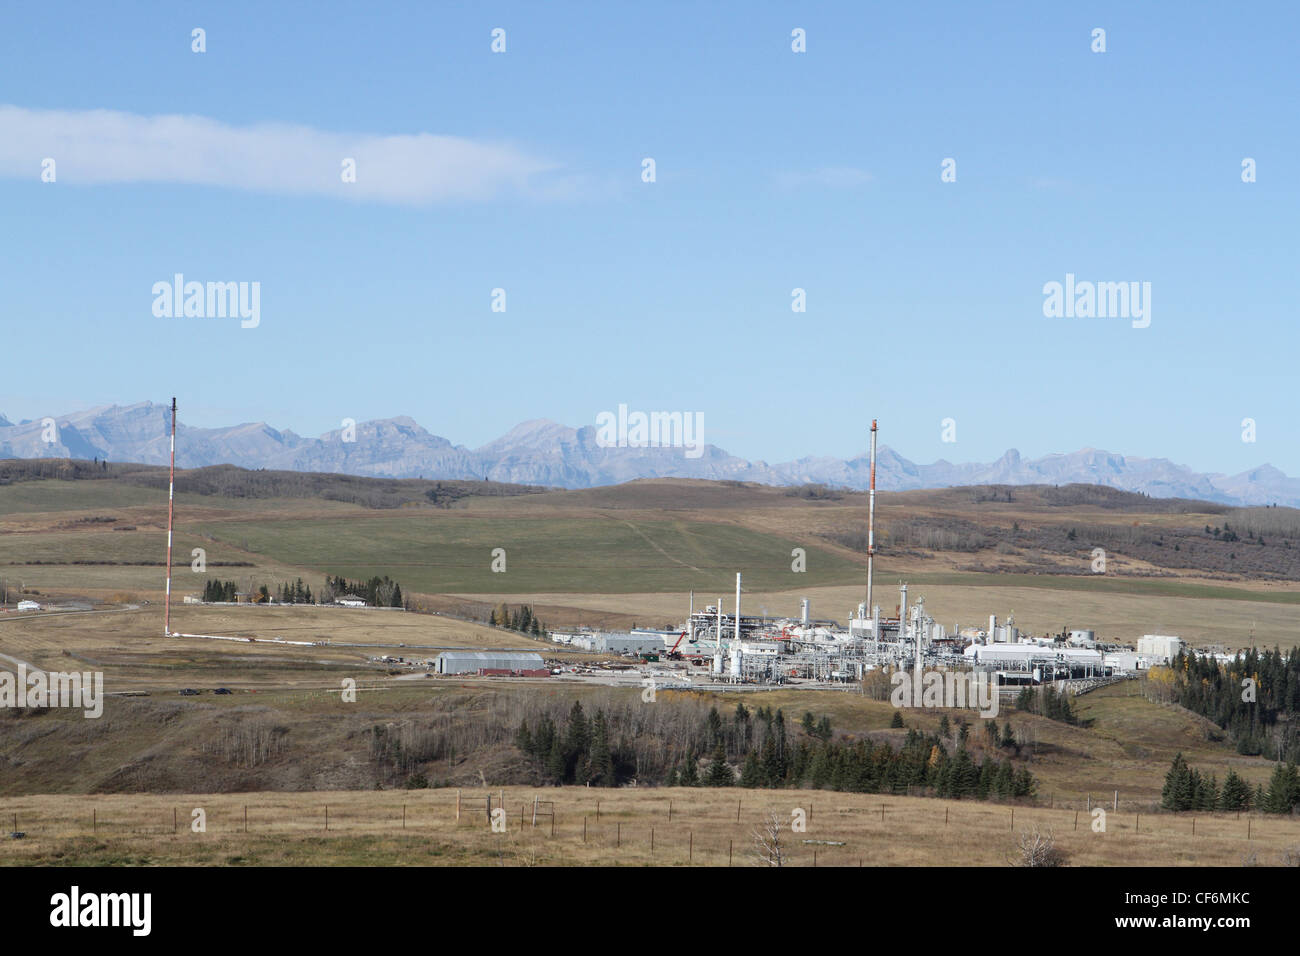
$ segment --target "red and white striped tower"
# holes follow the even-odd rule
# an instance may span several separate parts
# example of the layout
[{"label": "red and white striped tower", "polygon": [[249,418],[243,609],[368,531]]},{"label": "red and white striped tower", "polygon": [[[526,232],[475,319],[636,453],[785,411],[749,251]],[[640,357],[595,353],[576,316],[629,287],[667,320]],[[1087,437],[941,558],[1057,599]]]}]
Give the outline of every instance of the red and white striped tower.
[{"label": "red and white striped tower", "polygon": [[[868,531],[868,550],[866,605],[865,614],[868,618],[873,616],[873,565],[875,549],[874,544],[874,512],[875,508],[877,420],[873,419],[871,427],[870,458],[869,510]],[[877,640],[879,635],[872,635]]]},{"label": "red and white striped tower", "polygon": [[165,627],[164,636],[171,636],[170,619],[173,531],[174,505],[175,445],[176,431],[176,400],[173,396],[171,411],[170,469],[169,482],[168,523],[167,546],[167,567],[165,605]]}]

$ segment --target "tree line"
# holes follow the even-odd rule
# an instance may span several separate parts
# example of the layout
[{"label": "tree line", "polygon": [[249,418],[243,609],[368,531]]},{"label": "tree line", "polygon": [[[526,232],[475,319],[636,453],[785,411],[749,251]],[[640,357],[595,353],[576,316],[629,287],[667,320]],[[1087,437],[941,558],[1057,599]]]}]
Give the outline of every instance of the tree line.
[{"label": "tree line", "polygon": [[1300,736],[1297,732],[1300,714],[1300,654],[1283,655],[1279,649],[1259,651],[1253,648],[1225,664],[1208,655],[1199,655],[1191,649],[1180,653],[1167,668],[1153,668],[1146,683],[1148,695],[1178,704],[1213,721],[1228,734],[1242,755],[1261,755],[1271,760],[1300,763]]},{"label": "tree line", "polygon": [[547,630],[542,621],[535,616],[533,609],[530,605],[521,605],[513,609],[508,605],[504,603],[497,605],[492,611],[488,622],[493,626],[504,628],[524,634],[541,637],[547,635]]},{"label": "tree line", "polygon": [[1015,705],[1020,710],[1076,726],[1079,721],[1072,708],[1069,694],[1062,692],[1057,692],[1049,683],[1038,687],[1026,686],[1018,694]]},{"label": "tree line", "polygon": [[[406,607],[400,585],[386,576],[372,578],[367,581],[350,581],[340,576],[327,576],[319,595],[319,603],[326,604],[332,603],[338,598],[351,595],[363,599],[368,605],[378,607]],[[318,604],[309,585],[300,577],[294,583],[284,582],[275,593],[275,600],[282,604]],[[210,579],[205,582],[202,601],[210,603],[234,603],[239,592],[236,582]],[[273,593],[265,583],[248,593],[251,603],[270,603]]]},{"label": "tree line", "polygon": [[1193,810],[1206,811],[1235,811],[1252,810],[1280,814],[1292,813],[1300,804],[1300,775],[1294,762],[1276,764],[1268,786],[1258,785],[1252,790],[1248,783],[1233,770],[1228,770],[1221,787],[1215,774],[1208,776],[1189,766],[1181,752],[1175,756],[1162,788],[1161,806],[1165,809],[1177,812]]},{"label": "tree line", "polygon": [[343,577],[327,575],[321,591],[321,603],[329,603],[347,596],[353,596],[363,599],[369,606],[380,607],[405,607],[400,584],[386,576],[374,576],[367,580],[350,581]]},{"label": "tree line", "polygon": [[589,719],[580,702],[574,702],[566,717],[557,720],[548,714],[519,724],[514,743],[532,761],[533,769],[544,783],[617,787],[632,780],[675,786],[774,788],[809,787],[851,792],[900,793],[919,791],[941,797],[987,799],[1030,798],[1036,791],[1036,782],[1027,768],[1014,769],[1008,751],[1014,747],[1009,724],[1002,735],[991,721],[986,729],[987,748],[977,759],[968,746],[969,730],[964,724],[954,750],[942,736],[909,729],[900,747],[864,739],[834,739],[828,716],[817,721],[807,712],[793,741],[782,710],[761,707],[752,712],[741,702],[728,720],[714,707],[687,735],[683,756],[662,765],[658,774],[648,776],[633,745],[637,727],[610,718],[601,708]]}]

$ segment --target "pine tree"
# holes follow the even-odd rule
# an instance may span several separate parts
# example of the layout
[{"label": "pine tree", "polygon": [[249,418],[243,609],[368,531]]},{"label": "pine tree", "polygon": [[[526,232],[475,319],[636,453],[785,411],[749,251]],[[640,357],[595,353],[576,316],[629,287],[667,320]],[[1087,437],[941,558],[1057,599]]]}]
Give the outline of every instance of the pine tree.
[{"label": "pine tree", "polygon": [[680,777],[680,786],[693,787],[698,786],[699,782],[696,758],[693,749],[688,752],[685,764]]},{"label": "pine tree", "polygon": [[1287,764],[1277,763],[1260,807],[1267,812],[1281,814],[1290,812],[1300,798],[1300,778],[1295,764]]},{"label": "pine tree", "polygon": [[610,787],[616,785],[614,766],[608,740],[608,731],[606,719],[602,711],[598,710],[592,724],[592,728],[588,780],[598,786]]},{"label": "pine tree", "polygon": [[905,725],[900,711],[896,709],[891,720],[890,727],[893,729],[903,728]]},{"label": "pine tree", "polygon": [[[743,763],[741,773],[740,786],[748,788],[758,788],[763,786],[763,771],[755,751],[750,750]],[[820,754],[813,757],[811,774],[814,779],[814,786],[820,785],[817,781],[818,772],[817,767]]]},{"label": "pine tree", "polygon": [[1227,811],[1239,811],[1248,809],[1250,802],[1250,789],[1243,779],[1233,770],[1229,770],[1225,778],[1219,797],[1219,809]]},{"label": "pine tree", "polygon": [[723,741],[719,738],[714,748],[711,758],[711,762],[706,775],[705,784],[711,787],[733,786],[735,780],[734,774],[726,761],[726,756]]},{"label": "pine tree", "polygon": [[515,742],[517,747],[526,754],[531,754],[533,751],[533,739],[528,727],[527,721],[523,720],[516,734]]},{"label": "pine tree", "polygon": [[817,725],[816,734],[822,741],[829,741],[833,735],[831,724],[829,716],[823,715]]},{"label": "pine tree", "polygon": [[1180,811],[1191,809],[1193,802],[1193,782],[1192,773],[1180,751],[1175,757],[1170,769],[1167,773],[1162,791],[1162,807],[1169,810]]},{"label": "pine tree", "polygon": [[546,773],[551,783],[559,785],[566,782],[567,771],[564,753],[559,735],[554,735],[546,764]]}]

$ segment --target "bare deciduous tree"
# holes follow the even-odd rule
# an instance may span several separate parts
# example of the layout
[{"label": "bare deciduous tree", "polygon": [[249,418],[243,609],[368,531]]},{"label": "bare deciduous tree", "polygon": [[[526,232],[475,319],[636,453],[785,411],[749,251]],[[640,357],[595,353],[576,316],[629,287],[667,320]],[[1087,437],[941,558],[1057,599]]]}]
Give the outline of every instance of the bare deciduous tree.
[{"label": "bare deciduous tree", "polygon": [[781,841],[784,823],[775,811],[769,811],[759,826],[753,832],[756,865],[779,867],[784,865],[784,852]]},{"label": "bare deciduous tree", "polygon": [[1032,829],[1022,830],[1018,838],[1013,865],[1024,867],[1056,867],[1065,865],[1065,856],[1055,845],[1052,829],[1042,829],[1036,824]]}]

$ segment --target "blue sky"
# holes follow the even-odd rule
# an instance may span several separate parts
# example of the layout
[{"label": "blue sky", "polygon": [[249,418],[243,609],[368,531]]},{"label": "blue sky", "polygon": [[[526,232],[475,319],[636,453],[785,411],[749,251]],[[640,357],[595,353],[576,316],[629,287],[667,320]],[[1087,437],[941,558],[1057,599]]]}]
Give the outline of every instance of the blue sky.
[{"label": "blue sky", "polygon": [[[1300,475],[1294,404],[1297,185],[1300,175],[1293,40],[1300,17],[1286,4],[1253,4],[1246,13],[1205,4],[411,3],[9,6],[0,16],[0,105],[18,108],[0,115],[0,273],[6,333],[0,411],[15,419],[177,395],[185,423],[210,426],[257,420],[312,435],[354,420],[406,414],[456,443],[477,447],[530,417],[583,425],[615,407],[702,412],[705,440],[738,455],[769,460],[861,453],[871,417],[880,418],[882,441],[914,460],[988,461],[1013,446],[1029,457],[1090,447],[1171,459],[1205,471],[1237,472],[1267,461]],[[260,281],[261,323],[255,330],[228,319],[155,318],[151,286],[179,272],[194,281]],[[1126,319],[1044,318],[1042,286],[1069,273],[1082,280],[1151,282],[1151,327],[1135,330]],[[394,160],[383,137],[453,136],[461,161],[445,194],[421,184],[445,154],[426,140]],[[138,119],[180,115],[174,139],[142,156]],[[51,115],[65,132],[56,183],[39,181]],[[369,141],[351,187],[337,180],[336,143]],[[105,140],[91,140],[95,110],[114,111]],[[1242,158],[1257,160],[1258,182],[1241,182]],[[957,443],[941,442],[941,419],[957,420]],[[807,53],[790,51],[793,28],[807,30]],[[957,160],[957,182],[939,181],[944,158]],[[489,311],[495,287],[507,290],[507,312]],[[794,287],[806,289],[807,313],[790,311]],[[642,158],[655,158],[657,182],[641,182]],[[494,27],[506,29],[506,53],[489,50]],[[1106,53],[1090,51],[1093,28],[1106,29]],[[192,28],[206,30],[206,53],[191,52]],[[1241,442],[1245,417],[1257,420],[1257,442]],[[308,175],[303,158],[329,160]]]}]

